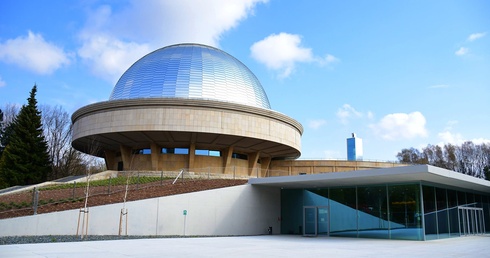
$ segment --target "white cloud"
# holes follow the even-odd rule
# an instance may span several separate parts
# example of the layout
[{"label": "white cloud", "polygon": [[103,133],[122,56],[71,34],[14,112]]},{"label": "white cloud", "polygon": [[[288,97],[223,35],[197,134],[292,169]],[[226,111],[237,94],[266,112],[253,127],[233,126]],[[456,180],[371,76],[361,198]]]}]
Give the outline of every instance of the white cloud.
[{"label": "white cloud", "polygon": [[[340,119],[342,123],[346,124],[350,118],[359,118],[363,116],[363,114],[348,104],[344,104],[341,108],[339,108],[336,115]],[[368,116],[372,116],[372,113],[370,112],[369,111]]]},{"label": "white cloud", "polygon": [[373,113],[370,111],[368,111],[367,114],[368,119],[373,119],[374,117],[374,113]]},{"label": "white cloud", "polygon": [[[85,26],[80,33],[80,38],[83,46],[79,49],[79,54],[93,69],[96,74],[112,81],[118,78],[136,59],[153,50],[175,43],[200,43],[214,46],[218,46],[220,39],[224,33],[238,26],[239,22],[248,17],[253,11],[257,4],[267,2],[267,0],[245,0],[235,1],[221,0],[203,1],[181,0],[177,1],[169,0],[164,1],[154,0],[141,1],[137,0],[132,0],[126,7],[115,12],[108,6],[98,6],[88,18]],[[106,62],[105,58],[112,59]]]},{"label": "white cloud", "polygon": [[297,63],[306,62],[315,62],[321,65],[328,65],[340,61],[339,59],[332,55],[328,54],[323,58],[313,56],[312,49],[301,46],[301,36],[296,34],[291,34],[282,32],[278,34],[273,34],[253,44],[250,49],[252,57],[259,62],[263,64],[268,68],[279,72],[279,77],[284,78],[288,77],[294,70]]},{"label": "white cloud", "polygon": [[469,140],[464,138],[462,134],[458,133],[454,133],[447,130],[437,134],[441,142],[437,145],[442,146],[446,144],[460,145],[467,141],[471,141],[475,144],[481,144],[485,143],[486,144],[490,144],[490,139],[481,138],[477,138]]},{"label": "white cloud", "polygon": [[447,131],[442,132],[438,133],[439,140],[440,138],[442,142],[437,145],[443,146],[444,144],[448,144],[448,143],[456,145],[462,144],[465,141],[462,135],[458,133],[453,133],[447,130]]},{"label": "white cloud", "polygon": [[93,36],[87,39],[78,51],[79,56],[86,62],[88,63],[91,68],[93,73],[113,83],[115,83],[120,76],[136,61],[143,56],[150,52],[150,47],[146,44],[139,44],[132,42],[124,42],[105,35],[100,35],[98,36]]},{"label": "white cloud", "polygon": [[1,76],[0,77],[0,87],[2,87],[6,86],[6,82],[3,80]]},{"label": "white cloud", "polygon": [[265,64],[270,69],[281,71],[280,77],[288,77],[294,69],[296,62],[309,62],[313,61],[312,49],[301,47],[301,39],[300,35],[284,33],[279,34],[273,34],[260,41],[254,43],[251,47],[251,51],[252,57],[261,63]]},{"label": "white cloud", "polygon": [[316,59],[320,64],[324,65],[328,65],[339,62],[341,60],[336,57],[330,54],[327,54],[324,59]]},{"label": "white cloud", "polygon": [[449,121],[448,121],[446,126],[445,129],[447,131],[449,131],[453,129],[453,126],[457,125],[460,122],[456,120],[451,120]]},{"label": "white cloud", "polygon": [[326,124],[327,122],[326,120],[322,119],[318,119],[314,120],[311,120],[308,122],[308,126],[313,129],[317,129]]},{"label": "white cloud", "polygon": [[[465,138],[461,133],[457,133],[453,132],[454,128],[459,122],[456,120],[450,120],[452,121],[448,121],[443,131],[439,133],[438,132],[438,136],[441,141],[438,145],[442,146],[449,143],[452,144],[456,145],[460,145],[469,140]],[[476,138],[469,141],[471,141],[476,144],[481,144],[485,143],[490,144],[490,139],[480,138]]]},{"label": "white cloud", "polygon": [[481,144],[485,143],[486,144],[490,144],[490,139],[480,138],[474,138],[476,139],[472,139],[471,141],[476,144]]},{"label": "white cloud", "polygon": [[455,53],[456,55],[461,56],[466,55],[469,51],[469,49],[465,47],[460,47]]},{"label": "white cloud", "polygon": [[68,65],[70,62],[68,55],[63,49],[45,40],[40,34],[36,34],[28,30],[28,34],[26,37],[20,36],[14,39],[10,39],[0,45],[0,59],[7,63],[11,63],[23,68],[39,74],[50,74],[64,65]]},{"label": "white cloud", "polygon": [[422,113],[418,112],[413,112],[411,113],[399,113],[389,114],[384,117],[376,124],[370,125],[370,128],[378,135],[387,140],[408,139],[419,137],[425,137],[429,135],[425,127],[426,120]]},{"label": "white cloud", "polygon": [[439,147],[449,143],[452,144],[461,144],[465,141],[462,135],[458,133],[453,133],[452,131],[454,127],[455,126],[460,122],[456,120],[451,120],[447,122],[443,132],[438,133],[438,138],[442,141],[438,143]]},{"label": "white cloud", "polygon": [[468,35],[470,36],[466,39],[471,42],[481,38],[485,36],[486,34],[486,32],[481,32],[483,33],[474,33],[470,35]]}]

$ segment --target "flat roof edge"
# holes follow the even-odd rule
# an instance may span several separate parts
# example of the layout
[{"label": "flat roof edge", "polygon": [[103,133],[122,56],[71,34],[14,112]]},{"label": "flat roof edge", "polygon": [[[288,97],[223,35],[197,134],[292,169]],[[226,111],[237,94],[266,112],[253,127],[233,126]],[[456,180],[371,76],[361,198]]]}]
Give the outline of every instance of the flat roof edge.
[{"label": "flat roof edge", "polygon": [[425,182],[444,185],[483,192],[490,193],[490,181],[463,174],[453,171],[429,165],[414,165],[409,166],[363,170],[357,170],[342,172],[332,172],[316,174],[260,178],[253,178],[249,179],[249,184],[256,185],[272,186],[286,188],[315,188],[354,185],[365,185],[410,182]]}]

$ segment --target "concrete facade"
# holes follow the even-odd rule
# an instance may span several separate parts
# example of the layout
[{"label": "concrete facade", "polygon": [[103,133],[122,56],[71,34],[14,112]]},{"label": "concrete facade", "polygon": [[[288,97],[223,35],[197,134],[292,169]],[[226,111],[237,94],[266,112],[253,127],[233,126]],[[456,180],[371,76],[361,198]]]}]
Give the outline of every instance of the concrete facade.
[{"label": "concrete facade", "polygon": [[[105,158],[108,169],[118,169],[118,163],[123,162],[123,170],[139,169],[144,170],[173,170],[183,168],[223,167],[223,173],[229,172],[231,166],[244,167],[248,171],[268,165],[273,158],[295,158],[300,156],[301,135],[304,128],[297,121],[277,112],[238,104],[207,100],[173,99],[139,99],[110,101],[93,104],[80,109],[73,114],[73,146],[77,149],[90,154]],[[188,156],[173,156],[161,153],[161,148],[187,148],[189,152]],[[216,150],[222,152],[220,157],[197,158],[194,151],[199,149]],[[242,164],[232,160],[232,153],[246,154],[248,161]],[[139,156],[135,158],[133,150],[151,148],[151,154],[146,157]]]},{"label": "concrete facade", "polygon": [[[268,234],[268,227],[273,227],[273,234],[279,234],[280,200],[280,189],[259,187],[248,185],[244,185],[192,193],[128,202],[124,205],[128,210],[128,235],[157,236],[169,236],[194,235],[207,236],[252,235]],[[69,210],[44,214],[0,220],[0,236],[49,235],[76,235],[80,210]],[[118,235],[120,214],[123,203],[107,205],[89,208],[89,220],[87,234],[92,235]],[[183,215],[183,210],[187,210],[187,215]]]}]

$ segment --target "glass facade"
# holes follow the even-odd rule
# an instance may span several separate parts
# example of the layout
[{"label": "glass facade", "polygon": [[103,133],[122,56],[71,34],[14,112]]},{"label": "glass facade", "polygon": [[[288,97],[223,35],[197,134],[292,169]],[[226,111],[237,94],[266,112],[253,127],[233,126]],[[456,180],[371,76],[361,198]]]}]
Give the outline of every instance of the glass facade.
[{"label": "glass facade", "polygon": [[145,56],[133,64],[121,77],[115,86],[109,100],[144,98],[177,98],[214,100],[237,103],[262,108],[270,109],[269,101],[264,90],[256,76],[240,61],[223,51],[212,47],[196,44],[180,44],[161,48]]},{"label": "glass facade", "polygon": [[281,233],[286,234],[321,235],[348,237],[417,240],[428,240],[484,233],[490,230],[490,196],[486,194],[475,193],[420,183],[408,183],[406,184],[395,184],[335,187],[311,189],[282,189],[281,194]]}]

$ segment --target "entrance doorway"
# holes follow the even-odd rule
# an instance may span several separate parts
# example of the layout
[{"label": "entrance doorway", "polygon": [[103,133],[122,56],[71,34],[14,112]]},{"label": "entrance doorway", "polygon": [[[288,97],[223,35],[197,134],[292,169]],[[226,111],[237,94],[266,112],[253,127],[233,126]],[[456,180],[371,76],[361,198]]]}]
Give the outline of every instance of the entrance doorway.
[{"label": "entrance doorway", "polygon": [[459,206],[458,210],[459,230],[461,235],[476,235],[485,233],[485,226],[483,209],[481,208],[467,207],[463,207]]},{"label": "entrance doorway", "polygon": [[328,206],[304,206],[303,219],[303,236],[320,236],[318,235],[329,236],[329,227],[328,220],[329,222],[328,210]]}]

